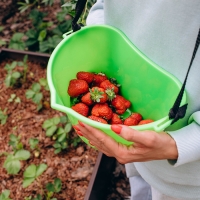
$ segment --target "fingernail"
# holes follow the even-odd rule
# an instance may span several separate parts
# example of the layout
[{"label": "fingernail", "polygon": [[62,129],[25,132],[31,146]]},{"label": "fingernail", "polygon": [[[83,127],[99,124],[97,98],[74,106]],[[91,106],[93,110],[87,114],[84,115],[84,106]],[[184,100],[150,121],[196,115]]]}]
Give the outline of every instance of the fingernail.
[{"label": "fingernail", "polygon": [[118,125],[111,125],[111,128],[115,133],[120,134],[122,127]]},{"label": "fingernail", "polygon": [[80,131],[80,129],[75,125],[73,125],[73,127],[75,130]]},{"label": "fingernail", "polygon": [[77,134],[80,136],[83,136],[83,134],[81,133],[82,132],[77,130]]},{"label": "fingernail", "polygon": [[84,127],[85,127],[83,123],[80,121],[78,121],[81,126]]}]

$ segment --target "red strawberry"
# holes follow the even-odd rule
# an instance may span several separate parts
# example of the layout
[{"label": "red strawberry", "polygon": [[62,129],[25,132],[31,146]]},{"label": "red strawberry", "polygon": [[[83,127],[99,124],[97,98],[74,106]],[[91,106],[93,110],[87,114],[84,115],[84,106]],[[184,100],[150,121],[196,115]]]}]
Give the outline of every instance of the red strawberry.
[{"label": "red strawberry", "polygon": [[113,114],[112,109],[107,105],[109,104],[106,103],[102,104],[95,104],[91,111],[91,114],[94,116],[101,117],[105,119],[105,120],[109,120],[111,119]]},{"label": "red strawberry", "polygon": [[85,80],[74,79],[70,80],[70,81],[68,89],[68,93],[70,97],[78,97],[78,96],[87,92],[88,92],[89,88],[88,84]]},{"label": "red strawberry", "polygon": [[135,118],[139,123],[142,119],[142,115],[139,113],[132,113],[130,117]]},{"label": "red strawberry", "polygon": [[84,80],[85,80],[88,84],[92,82],[94,78],[94,74],[89,72],[88,72],[81,71],[76,74],[77,79]]},{"label": "red strawberry", "polygon": [[104,89],[99,87],[94,87],[91,89],[89,89],[91,98],[94,102],[101,103],[105,103],[108,99],[107,94],[106,94]]},{"label": "red strawberry", "polygon": [[94,85],[94,86],[98,86],[99,87],[101,83],[102,81],[103,83],[103,81],[108,79],[106,75],[102,73],[97,73],[99,74],[94,74],[94,83],[93,81]]},{"label": "red strawberry", "polygon": [[107,121],[100,117],[94,116],[90,115],[92,116],[87,117],[90,119],[101,123],[108,124]]},{"label": "red strawberry", "polygon": [[129,108],[131,106],[131,102],[129,100],[125,99],[125,104],[126,108]]},{"label": "red strawberry", "polygon": [[154,122],[154,120],[148,119],[144,119],[146,120],[141,120],[138,125],[142,125]]},{"label": "red strawberry", "polygon": [[83,97],[82,95],[81,101],[87,105],[89,106],[93,104],[94,103],[91,98],[90,92],[86,93]]},{"label": "red strawberry", "polygon": [[124,120],[124,125],[131,126],[138,125],[138,120],[134,118],[133,118],[130,116]]},{"label": "red strawberry", "polygon": [[121,114],[123,114],[126,110],[126,109],[130,107],[130,102],[120,95],[116,95],[116,97],[112,100],[111,104],[115,107],[116,111],[116,113]]},{"label": "red strawberry", "polygon": [[86,117],[87,117],[89,112],[89,108],[86,104],[82,103],[79,103],[75,104],[73,107],[72,105],[72,109],[79,113],[80,114]]},{"label": "red strawberry", "polygon": [[106,89],[104,90],[109,89],[113,89],[116,95],[119,91],[119,90],[117,86],[112,83],[108,80],[104,80],[106,81],[101,82],[100,87]]},{"label": "red strawberry", "polygon": [[111,120],[111,124],[123,124],[123,122],[121,118],[119,117],[120,116],[115,113],[113,113]]}]

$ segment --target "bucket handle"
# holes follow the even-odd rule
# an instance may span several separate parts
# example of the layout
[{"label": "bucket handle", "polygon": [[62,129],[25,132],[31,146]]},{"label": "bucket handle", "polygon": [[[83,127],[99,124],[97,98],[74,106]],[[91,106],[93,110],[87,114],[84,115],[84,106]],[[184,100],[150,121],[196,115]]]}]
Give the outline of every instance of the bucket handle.
[{"label": "bucket handle", "polygon": [[73,30],[72,30],[70,31],[69,31],[63,34],[62,37],[64,38],[68,37],[72,32],[73,34]]}]

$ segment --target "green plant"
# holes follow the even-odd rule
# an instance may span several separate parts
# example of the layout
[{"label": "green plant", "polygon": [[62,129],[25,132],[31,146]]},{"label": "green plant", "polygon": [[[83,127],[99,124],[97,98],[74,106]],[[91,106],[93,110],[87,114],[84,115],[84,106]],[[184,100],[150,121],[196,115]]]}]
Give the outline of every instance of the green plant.
[{"label": "green plant", "polygon": [[23,67],[23,77],[21,82],[24,83],[26,82],[26,78],[28,69],[28,64],[27,63],[28,59],[28,55],[25,55],[23,59],[23,60],[18,62],[18,65]]},{"label": "green plant", "polygon": [[52,197],[54,193],[58,193],[60,192],[62,187],[62,183],[60,179],[59,178],[55,178],[57,179],[54,179],[54,183],[47,183],[46,188],[48,192],[47,193],[46,198],[47,200],[56,200],[56,198],[52,198],[52,199],[50,198]]},{"label": "green plant", "polygon": [[42,196],[40,194],[36,194],[38,195],[34,198],[31,197],[33,196],[25,197],[25,200],[42,200]]},{"label": "green plant", "polygon": [[[58,25],[58,30],[61,31],[62,34],[59,35],[55,35],[51,28],[53,26],[53,22],[47,22],[43,21],[43,19],[46,15],[46,13],[43,13],[35,9],[31,11],[29,17],[32,21],[34,28],[27,31],[26,34],[26,35],[28,38],[25,43],[29,50],[34,50],[42,52],[52,52],[55,47],[62,39],[61,37],[63,33],[62,32],[63,30],[63,32],[67,30],[66,28]],[[65,23],[64,23],[65,25],[67,24]],[[64,30],[61,29],[63,28]]]},{"label": "green plant", "polygon": [[37,6],[38,7],[43,4],[46,6],[48,5],[50,6],[52,5],[54,0],[41,0],[43,1],[39,0],[26,0],[18,2],[19,7],[17,8],[21,11],[19,12],[23,12],[29,9]]},{"label": "green plant", "polygon": [[[4,68],[7,72],[7,74],[4,82],[7,87],[12,87],[18,85],[20,85],[21,86],[24,82],[25,84],[26,78],[28,67],[27,61],[28,59],[28,55],[25,55],[22,61],[13,61],[11,64],[7,63]],[[21,68],[19,67],[23,67],[23,70],[19,71],[16,70],[16,67]]]},{"label": "green plant", "polygon": [[25,46],[26,48],[24,41],[22,40],[24,35],[23,33],[14,33],[14,34],[11,39],[9,43],[9,48],[14,49],[21,50],[25,50]]},{"label": "green plant", "polygon": [[14,61],[10,64],[7,63],[4,68],[7,70],[7,74],[4,83],[5,81],[5,85],[8,87],[13,87],[19,79],[20,78],[22,74],[20,72],[16,71],[14,71],[15,67],[17,66],[17,62],[15,61]]},{"label": "green plant", "polygon": [[9,198],[10,192],[10,190],[4,190],[0,195],[0,200],[12,200]]},{"label": "green plant", "polygon": [[72,125],[71,124],[68,120],[66,116],[61,116],[63,117],[56,117],[49,119],[45,120],[42,126],[42,127],[46,132],[46,136],[51,137],[52,137],[53,140],[55,140],[54,146],[55,150],[54,152],[57,154],[57,153],[61,152],[61,150],[65,149],[68,147],[69,139],[69,133],[72,129]]},{"label": "green plant", "polygon": [[49,88],[48,83],[46,78],[43,78],[39,79],[39,82],[41,86],[43,86],[45,90],[49,91]]},{"label": "green plant", "polygon": [[18,150],[19,150],[23,149],[23,145],[21,141],[20,142],[21,137],[19,136],[13,135],[15,134],[10,134],[9,139],[9,145],[12,146],[13,151],[16,152]]},{"label": "green plant", "polygon": [[81,141],[81,138],[79,136],[75,136],[77,137],[72,138],[72,143],[75,148]]},{"label": "green plant", "polygon": [[30,157],[30,152],[26,150],[25,150],[22,149],[17,151],[13,154],[8,155],[4,163],[3,167],[7,170],[8,174],[13,174],[13,175],[18,173],[20,170],[21,166],[20,161],[29,159]]},{"label": "green plant", "polygon": [[11,145],[13,150],[13,153],[9,154],[7,154],[7,157],[5,161],[3,166],[7,171],[10,174],[17,174],[20,170],[21,166],[20,161],[29,159],[30,157],[30,152],[26,150],[23,149],[23,145],[20,141],[20,136],[17,136],[13,134],[10,134],[9,145]]},{"label": "green plant", "polygon": [[64,20],[64,18],[54,25],[53,22],[46,22],[42,19],[48,14],[40,12],[36,9],[35,9],[30,12],[30,13],[29,17],[32,21],[34,28],[27,31],[26,34],[28,38],[25,43],[29,50],[44,52],[51,53],[53,50],[62,39],[62,35],[68,31],[71,30],[71,20]]},{"label": "green plant", "polygon": [[27,90],[26,93],[26,98],[28,99],[32,99],[32,100],[37,106],[37,111],[39,111],[42,107],[42,103],[43,95],[41,91],[40,93],[41,87],[39,83],[33,83],[31,87],[31,89]]},{"label": "green plant", "polygon": [[47,166],[46,164],[40,164],[37,166],[33,164],[31,164],[31,165],[27,167],[23,174],[24,179],[23,180],[23,188],[26,188],[27,187],[33,182],[46,170]]},{"label": "green plant", "polygon": [[[97,1],[93,0],[87,0],[86,5],[82,14],[80,17],[79,22],[80,23],[84,25],[86,25],[86,18],[92,5]],[[67,9],[69,15],[70,14],[73,18],[75,15],[75,10],[76,4],[78,0],[71,0],[67,1],[64,5],[63,3],[62,7]]]},{"label": "green plant", "polygon": [[39,144],[39,140],[35,138],[30,138],[29,141],[30,147],[33,151],[34,149],[34,155],[35,157],[39,157],[40,153],[39,145],[37,144]]},{"label": "green plant", "polygon": [[19,103],[21,102],[21,99],[20,98],[15,95],[17,94],[11,94],[9,100],[8,98],[8,102],[12,102]]},{"label": "green plant", "polygon": [[6,108],[3,110],[2,111],[0,107],[0,119],[1,125],[4,125],[6,123],[8,116],[6,113],[7,112],[7,108]]}]

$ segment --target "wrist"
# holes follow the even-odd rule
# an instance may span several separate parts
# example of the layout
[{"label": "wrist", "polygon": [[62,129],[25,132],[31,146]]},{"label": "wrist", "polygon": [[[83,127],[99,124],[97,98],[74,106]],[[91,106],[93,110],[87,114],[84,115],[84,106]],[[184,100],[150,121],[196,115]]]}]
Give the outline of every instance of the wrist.
[{"label": "wrist", "polygon": [[175,160],[178,159],[178,151],[177,146],[175,140],[171,137],[172,136],[167,133],[166,134],[168,135],[169,139],[169,145],[167,145],[168,147],[167,159]]}]

